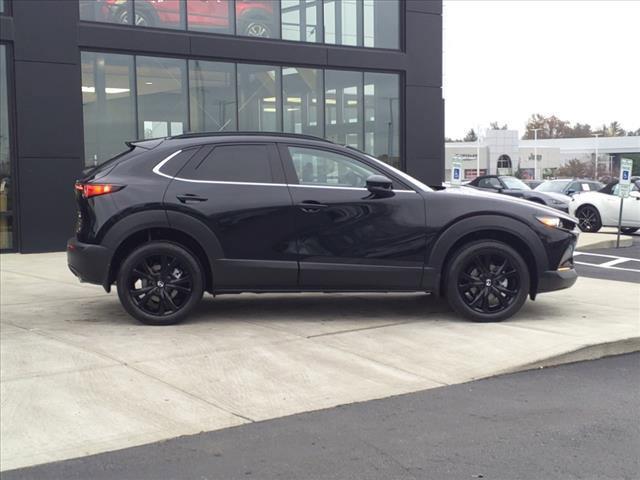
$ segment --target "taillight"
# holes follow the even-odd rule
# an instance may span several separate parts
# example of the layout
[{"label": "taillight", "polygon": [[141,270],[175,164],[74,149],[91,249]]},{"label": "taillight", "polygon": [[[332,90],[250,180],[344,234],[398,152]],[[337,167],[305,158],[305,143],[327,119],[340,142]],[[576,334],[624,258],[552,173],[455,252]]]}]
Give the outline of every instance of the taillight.
[{"label": "taillight", "polygon": [[74,188],[78,191],[83,193],[82,194],[85,198],[89,198],[101,195],[112,193],[122,189],[124,187],[121,185],[105,184],[88,184],[76,183]]}]

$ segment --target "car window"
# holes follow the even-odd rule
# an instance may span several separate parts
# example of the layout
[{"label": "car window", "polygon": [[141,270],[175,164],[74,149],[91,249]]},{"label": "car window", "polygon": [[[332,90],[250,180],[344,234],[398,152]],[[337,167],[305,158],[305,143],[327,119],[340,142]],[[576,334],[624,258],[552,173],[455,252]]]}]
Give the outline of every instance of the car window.
[{"label": "car window", "polygon": [[186,178],[210,181],[223,181],[257,183],[273,183],[273,179],[268,146],[261,144],[253,144],[251,145],[220,145],[215,147],[197,164],[185,174]]},{"label": "car window", "polygon": [[[562,193],[570,182],[571,181],[564,181],[561,180],[557,181],[546,181],[538,185],[535,189],[537,191],[545,192]],[[568,189],[575,188],[575,183],[572,183]]]},{"label": "car window", "polygon": [[501,188],[501,184],[499,180],[497,178],[493,177],[479,179],[478,186],[480,188],[497,189]]},{"label": "car window", "polygon": [[379,173],[361,162],[346,156],[318,149],[289,146],[289,151],[298,180],[301,185],[335,186],[340,187],[359,187],[364,188],[368,177]]},{"label": "car window", "polygon": [[505,176],[500,178],[503,181],[507,188],[517,190],[531,190],[529,186],[517,178],[513,177]]}]

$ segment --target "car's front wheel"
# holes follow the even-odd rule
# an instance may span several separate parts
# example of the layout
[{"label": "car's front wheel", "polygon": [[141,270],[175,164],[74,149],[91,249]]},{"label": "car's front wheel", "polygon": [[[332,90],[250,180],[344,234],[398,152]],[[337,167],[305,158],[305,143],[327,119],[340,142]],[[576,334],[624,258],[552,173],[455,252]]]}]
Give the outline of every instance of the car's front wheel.
[{"label": "car's front wheel", "polygon": [[450,306],[458,313],[476,322],[485,322],[500,321],[510,317],[522,307],[529,293],[530,283],[529,271],[526,263],[517,251],[506,244],[495,240],[481,240],[463,246],[454,255],[447,268],[446,275],[445,293]]},{"label": "car's front wheel", "polygon": [[154,241],[139,247],[130,253],[123,262],[119,270],[117,281],[118,296],[124,308],[129,314],[143,323],[153,325],[168,325],[180,322],[192,312],[202,298],[204,287],[202,269],[196,257],[186,249],[174,243],[162,241]]},{"label": "car's front wheel", "polygon": [[586,205],[579,208],[576,213],[576,217],[578,218],[578,225],[581,231],[594,233],[599,231],[601,229],[602,225],[600,214],[596,208],[590,205]]}]

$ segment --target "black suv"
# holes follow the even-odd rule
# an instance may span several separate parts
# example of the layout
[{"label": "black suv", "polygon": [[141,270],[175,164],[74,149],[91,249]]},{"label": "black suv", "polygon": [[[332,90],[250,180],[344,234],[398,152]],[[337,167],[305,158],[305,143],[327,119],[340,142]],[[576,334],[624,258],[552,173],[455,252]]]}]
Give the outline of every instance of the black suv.
[{"label": "black suv", "polygon": [[131,142],[127,151],[90,172],[75,185],[78,208],[77,235],[68,242],[68,263],[71,271],[83,281],[102,285],[108,293],[115,282],[120,300],[129,314],[147,324],[172,324],[185,318],[197,305],[205,290],[215,295],[244,292],[285,292],[424,291],[445,297],[457,312],[475,321],[498,321],[517,313],[528,295],[570,287],[577,279],[572,256],[577,237],[575,219],[556,210],[500,195],[479,193],[471,189],[433,190],[402,172],[356,150],[313,137],[282,134],[225,133],[221,134],[190,134],[160,139]]}]

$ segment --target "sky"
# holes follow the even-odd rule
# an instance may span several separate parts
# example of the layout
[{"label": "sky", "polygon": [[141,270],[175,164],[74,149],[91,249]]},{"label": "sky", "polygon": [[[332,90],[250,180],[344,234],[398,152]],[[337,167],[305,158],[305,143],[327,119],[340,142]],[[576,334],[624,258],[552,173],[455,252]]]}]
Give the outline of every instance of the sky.
[{"label": "sky", "polygon": [[627,130],[640,129],[640,0],[562,1],[547,0],[525,1],[444,0],[443,19],[444,24],[443,93],[445,100],[445,136],[461,139],[470,128],[486,129],[493,120],[523,132],[527,120],[531,114],[555,115],[564,120],[589,124],[594,127],[616,120]]}]

